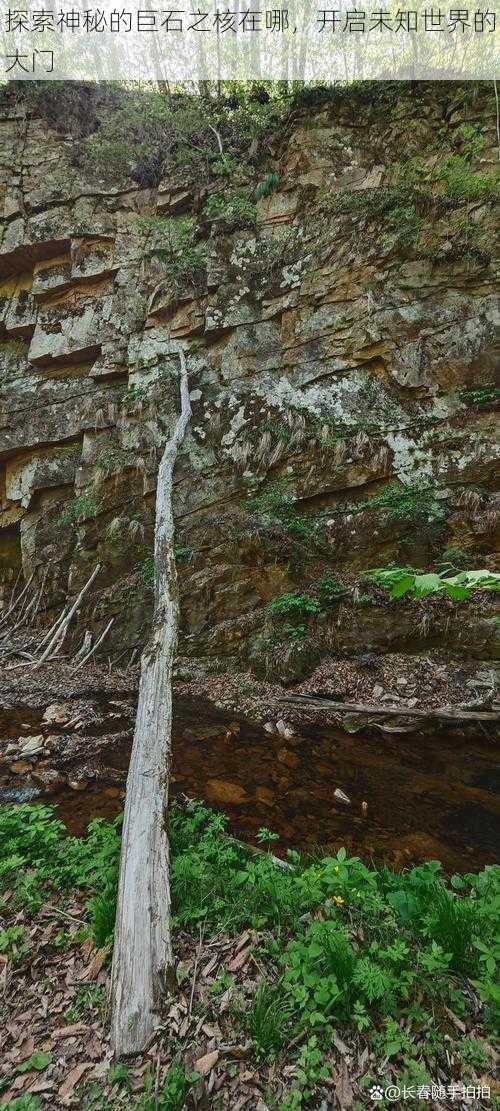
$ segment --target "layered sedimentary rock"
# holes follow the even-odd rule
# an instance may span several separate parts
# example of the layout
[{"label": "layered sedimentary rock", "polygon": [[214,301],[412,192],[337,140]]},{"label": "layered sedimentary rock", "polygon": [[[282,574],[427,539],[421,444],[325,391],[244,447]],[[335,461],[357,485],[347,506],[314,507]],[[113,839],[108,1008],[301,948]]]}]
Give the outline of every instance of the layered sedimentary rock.
[{"label": "layered sedimentary rock", "polygon": [[[156,468],[165,431],[176,406],[177,344],[183,343],[189,362],[194,418],[176,470],[175,499],[181,591],[183,655],[290,676],[306,672],[325,654],[393,646],[413,651],[430,646],[486,658],[495,653],[495,619],[491,602],[466,609],[448,601],[391,608],[360,577],[365,568],[393,563],[430,568],[452,549],[467,566],[494,566],[496,516],[494,378],[498,310],[492,254],[495,213],[492,191],[446,189],[445,158],[464,149],[471,126],[482,141],[472,173],[489,175],[495,167],[495,104],[489,89],[465,103],[454,87],[402,92],[388,112],[331,105],[296,112],[266,147],[266,164],[254,168],[255,184],[270,170],[279,177],[275,189],[255,202],[256,220],[206,219],[203,192],[173,171],[156,189],[142,189],[130,179],[111,186],[79,166],[78,141],[11,107],[0,122],[3,211],[0,253],[0,567],[5,599],[19,571],[44,587],[41,615],[49,619],[85,582],[97,562],[102,568],[72,633],[78,643],[87,628],[95,635],[115,616],[106,651],[128,658],[143,642],[148,623]],[[174,282],[150,244],[154,219],[182,212],[195,216],[206,268],[196,281]],[[305,591],[333,571],[346,592],[298,634],[274,629],[265,615],[269,600],[286,592]]]}]

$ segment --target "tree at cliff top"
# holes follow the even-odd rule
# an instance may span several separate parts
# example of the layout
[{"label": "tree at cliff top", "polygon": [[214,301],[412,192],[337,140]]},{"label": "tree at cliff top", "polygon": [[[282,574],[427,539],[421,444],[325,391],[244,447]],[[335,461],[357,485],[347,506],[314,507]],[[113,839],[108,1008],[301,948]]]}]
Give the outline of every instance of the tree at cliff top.
[{"label": "tree at cliff top", "polygon": [[151,637],[142,655],[138,706],[125,802],[112,975],[112,1009],[111,1032],[112,1045],[117,1055],[138,1052],[146,1045],[154,1030],[171,969],[169,850],[166,824],[171,746],[172,670],[177,638],[178,616],[177,583],[173,547],[172,483],[175,461],[191,415],[187,370],[184,352],[180,348],[180,412],[173,431],[165,446],[158,473],[155,532],[155,600]]}]

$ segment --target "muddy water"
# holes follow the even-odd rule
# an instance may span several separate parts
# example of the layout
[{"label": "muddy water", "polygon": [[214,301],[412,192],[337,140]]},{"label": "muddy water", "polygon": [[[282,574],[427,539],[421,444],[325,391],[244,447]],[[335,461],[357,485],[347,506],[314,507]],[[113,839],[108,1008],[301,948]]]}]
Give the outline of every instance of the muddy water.
[{"label": "muddy water", "polygon": [[[336,729],[307,726],[288,739],[215,712],[212,708],[195,703],[178,708],[174,733],[173,795],[201,798],[228,814],[233,833],[251,841],[263,824],[279,833],[283,847],[336,849],[342,845],[366,859],[371,857],[398,865],[430,858],[441,859],[446,869],[466,871],[481,867],[496,860],[500,831],[499,781],[494,758],[494,738],[485,730],[438,730],[431,735],[359,733],[350,735]],[[56,797],[59,812],[71,831],[80,834],[93,816],[112,816],[122,808],[123,791],[116,782],[117,769],[125,776],[129,753],[124,743],[105,751],[100,783],[81,791],[66,791]],[[335,794],[336,790],[347,796],[348,802]]]}]

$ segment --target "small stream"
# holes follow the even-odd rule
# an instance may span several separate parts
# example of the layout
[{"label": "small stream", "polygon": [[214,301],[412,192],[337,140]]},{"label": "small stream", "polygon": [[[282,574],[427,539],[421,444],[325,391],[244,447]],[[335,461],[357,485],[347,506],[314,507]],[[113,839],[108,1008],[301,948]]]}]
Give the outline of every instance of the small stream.
[{"label": "small stream", "polygon": [[[279,833],[281,847],[337,850],[341,845],[366,859],[383,860],[397,867],[426,859],[440,859],[447,870],[472,871],[496,860],[500,834],[499,776],[494,757],[494,738],[487,731],[468,728],[438,729],[432,733],[378,734],[374,731],[349,735],[337,728],[307,725],[288,738],[214,710],[209,704],[185,701],[176,711],[174,722],[172,795],[199,798],[227,813],[232,833],[251,842],[263,825]],[[130,745],[121,740],[107,745],[97,761],[97,781],[80,783],[80,790],[66,788],[41,796],[54,804],[71,833],[82,835],[91,817],[112,817],[121,810]],[[39,792],[35,781],[24,776],[23,782],[0,787],[0,802],[27,801]]]}]

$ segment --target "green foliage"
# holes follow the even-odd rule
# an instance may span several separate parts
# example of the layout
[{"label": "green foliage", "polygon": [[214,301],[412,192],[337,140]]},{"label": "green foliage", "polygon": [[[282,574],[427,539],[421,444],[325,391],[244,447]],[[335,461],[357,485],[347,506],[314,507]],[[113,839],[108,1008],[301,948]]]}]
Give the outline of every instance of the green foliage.
[{"label": "green foliage", "polygon": [[16,1073],[21,1074],[32,1070],[39,1071],[43,1071],[52,1061],[52,1055],[49,1053],[41,1051],[36,1051],[29,1057],[16,1067]]},{"label": "green foliage", "polygon": [[257,200],[267,197],[278,188],[280,181],[280,174],[276,172],[270,172],[256,185],[254,193]]},{"label": "green foliage", "polygon": [[8,1102],[6,1106],[10,1111],[40,1111],[41,1106],[39,1097],[28,1093]]},{"label": "green foliage", "polygon": [[384,227],[383,237],[388,243],[397,239],[401,246],[410,246],[417,237],[423,225],[423,221],[417,211],[416,206],[411,194],[411,188],[406,181],[404,185],[360,190],[343,190],[337,193],[328,193],[323,200],[323,207],[335,214],[347,214],[358,218],[363,217],[371,222],[377,222]]},{"label": "green foliage", "polygon": [[296,538],[305,541],[315,540],[317,531],[314,524],[308,519],[298,513],[295,507],[297,501],[286,489],[282,483],[275,483],[250,503],[251,507],[256,510],[272,523],[279,523],[287,533]]},{"label": "green foliage", "polygon": [[322,609],[329,608],[337,603],[347,592],[345,587],[336,578],[331,572],[325,572],[315,584],[315,589],[318,595],[320,605]]},{"label": "green foliage", "polygon": [[365,573],[371,579],[390,590],[391,598],[399,598],[409,594],[412,598],[423,598],[431,594],[444,593],[456,600],[468,600],[474,590],[484,590],[494,592],[500,592],[500,574],[482,570],[463,571],[451,576],[449,572],[419,573],[408,567],[384,568],[372,569]]},{"label": "green foliage", "polygon": [[183,1111],[190,1088],[198,1077],[196,1073],[187,1074],[182,1063],[177,1062],[172,1065],[160,1090],[156,1093],[154,1079],[151,1073],[146,1074],[143,1092],[135,1105],[135,1111]]},{"label": "green foliage", "polygon": [[499,188],[497,175],[491,172],[481,173],[474,173],[470,168],[469,159],[463,155],[454,155],[449,156],[441,166],[438,175],[445,185],[446,194],[450,197],[459,202],[494,199],[498,196]]},{"label": "green foliage", "polygon": [[64,824],[55,817],[53,807],[22,805],[0,808],[0,890],[7,885],[13,889],[15,904],[25,907],[26,875],[30,877],[28,893],[28,910],[41,903],[48,885],[63,891],[75,886],[94,891],[101,891],[109,885],[115,885],[117,881],[121,818],[111,823],[96,819],[90,823],[87,837],[83,839],[66,837]]},{"label": "green foliage", "polygon": [[483,383],[471,388],[461,389],[459,393],[462,401],[469,406],[477,408],[486,408],[497,403],[500,399],[500,388],[496,387],[494,383]]},{"label": "green foliage", "polygon": [[484,1049],[483,1045],[478,1039],[468,1036],[463,1036],[455,1045],[455,1050],[458,1054],[463,1064],[469,1066],[474,1070],[478,1072],[486,1067],[488,1063],[488,1056]]},{"label": "green foliage", "polygon": [[165,273],[176,288],[181,288],[188,284],[194,285],[205,275],[207,262],[207,248],[205,243],[197,243],[196,221],[191,217],[166,217],[152,216],[140,218],[139,227],[151,237],[150,254],[158,258],[162,262]]},{"label": "green foliage", "polygon": [[10,959],[13,964],[20,962],[23,956],[29,951],[30,945],[28,936],[24,927],[20,925],[9,926],[4,929],[0,929],[0,953],[4,954]]},{"label": "green foliage", "polygon": [[435,490],[431,487],[391,484],[381,494],[359,504],[355,507],[357,511],[365,508],[382,510],[384,522],[388,524],[399,523],[410,525],[422,524],[437,529],[444,525],[448,512],[446,504],[438,498]]},{"label": "green foliage", "polygon": [[289,443],[292,437],[292,433],[288,424],[284,420],[273,419],[265,422],[262,427],[262,432],[269,432],[273,440],[277,440],[285,443]]},{"label": "green foliage", "polygon": [[96,1008],[100,1011],[104,1008],[106,1001],[106,990],[102,985],[91,983],[83,985],[79,988],[73,1001],[64,1014],[64,1020],[68,1025],[77,1022],[87,1008]]},{"label": "green foliage", "polygon": [[194,554],[193,547],[179,545],[175,546],[173,552],[176,563],[189,562],[192,558]]},{"label": "green foliage", "polygon": [[460,569],[467,569],[471,558],[470,553],[457,547],[451,546],[443,551],[439,559],[435,561],[435,565],[438,571],[442,573]]},{"label": "green foliage", "polygon": [[297,617],[305,617],[320,612],[320,606],[318,602],[309,595],[299,592],[291,592],[280,595],[269,601],[266,607],[267,611],[271,616],[286,617],[292,618]]},{"label": "green foliage", "polygon": [[138,568],[141,580],[146,590],[152,592],[154,588],[155,574],[155,568],[154,553],[150,552],[145,555]]},{"label": "green foliage", "polygon": [[99,510],[99,506],[96,501],[95,497],[90,491],[77,497],[72,501],[66,505],[56,522],[60,526],[75,526],[86,520],[95,518],[98,514]]},{"label": "green foliage", "polygon": [[174,916],[177,922],[184,926],[195,925],[203,919],[207,930],[235,929],[251,921],[255,927],[292,921],[303,898],[295,886],[292,874],[278,869],[268,854],[251,857],[237,844],[222,836],[227,821],[223,815],[213,813],[201,805],[190,804],[183,811],[174,804],[170,814],[170,833],[172,852],[171,880]]},{"label": "green foliage", "polygon": [[463,154],[471,160],[475,158],[480,154],[484,147],[485,140],[483,135],[475,125],[465,122],[458,129],[458,134],[462,140]]},{"label": "green foliage", "polygon": [[258,986],[253,1000],[248,1022],[249,1032],[259,1057],[265,1058],[270,1056],[281,1048],[285,1041],[290,1018],[290,1007],[283,998],[283,993],[279,985],[274,985],[264,981]]},{"label": "green foliage", "polygon": [[91,899],[88,905],[90,929],[96,946],[101,948],[108,943],[113,937],[116,912],[116,883],[108,883],[105,888]]},{"label": "green foliage", "polygon": [[307,633],[307,622],[310,616],[318,614],[321,608],[320,603],[309,595],[297,591],[283,594],[274,598],[267,603],[266,612],[272,619],[277,620],[289,619],[290,623],[283,626],[282,630],[285,635],[295,640],[299,639]]},{"label": "green foliage", "polygon": [[[486,1021],[492,1025],[499,992],[495,980],[500,951],[497,937],[500,902],[500,868],[491,865],[478,874],[455,875],[449,884],[435,860],[399,873],[365,864],[342,849],[335,855],[306,860],[291,852],[286,871],[267,853],[253,854],[225,834],[225,818],[194,802],[183,808],[173,804],[170,814],[171,870],[174,923],[198,937],[201,924],[205,938],[216,932],[238,933],[251,927],[261,931],[260,958],[265,974],[244,1020],[259,1058],[271,1056],[287,1043],[300,1045],[294,1060],[292,1086],[282,1106],[300,1108],[328,1073],[333,1028],[355,1028],[373,1056],[398,1062],[398,1072],[414,1076],[439,1055],[448,1024],[440,1017],[446,1007],[477,1026],[474,998],[463,983],[469,977],[485,1007]],[[116,878],[119,850],[118,823],[92,822],[87,838],[69,838],[49,807],[21,806],[0,810],[0,885],[16,890],[16,876],[22,867],[35,873],[52,900],[73,885],[99,893]],[[137,1110],[152,1111],[156,1106],[171,1111],[184,1106],[193,1078],[177,1062],[171,1069],[155,1104],[154,1078],[150,1074],[135,1106]],[[87,1006],[103,1006],[99,985],[81,985],[66,1021],[79,1017]],[[481,1044],[467,1034],[456,1047],[468,1069],[480,1069],[483,1061]],[[127,1089],[127,1071],[120,1070],[110,1080]],[[231,987],[231,978],[222,973],[218,991]],[[102,1107],[98,1092],[84,1106]],[[270,830],[262,830],[261,842],[270,843]],[[45,1067],[43,1056],[29,1067]]]},{"label": "green foliage", "polygon": [[223,221],[233,227],[245,227],[256,223],[257,213],[255,204],[248,190],[228,190],[215,191],[210,194],[204,206],[203,213],[206,218],[211,221]]},{"label": "green foliage", "polygon": [[297,1108],[302,1107],[304,1100],[308,1100],[314,1093],[316,1086],[323,1080],[330,1077],[330,1068],[323,1061],[322,1048],[316,1034],[312,1034],[300,1048],[297,1063],[295,1070],[296,1081],[294,1086],[281,1105],[280,1111],[293,1111]]},{"label": "green foliage", "polygon": [[108,1072],[108,1079],[110,1083],[117,1084],[121,1087],[128,1088],[130,1083],[130,1071],[128,1066],[122,1061],[116,1061],[110,1068]]}]

